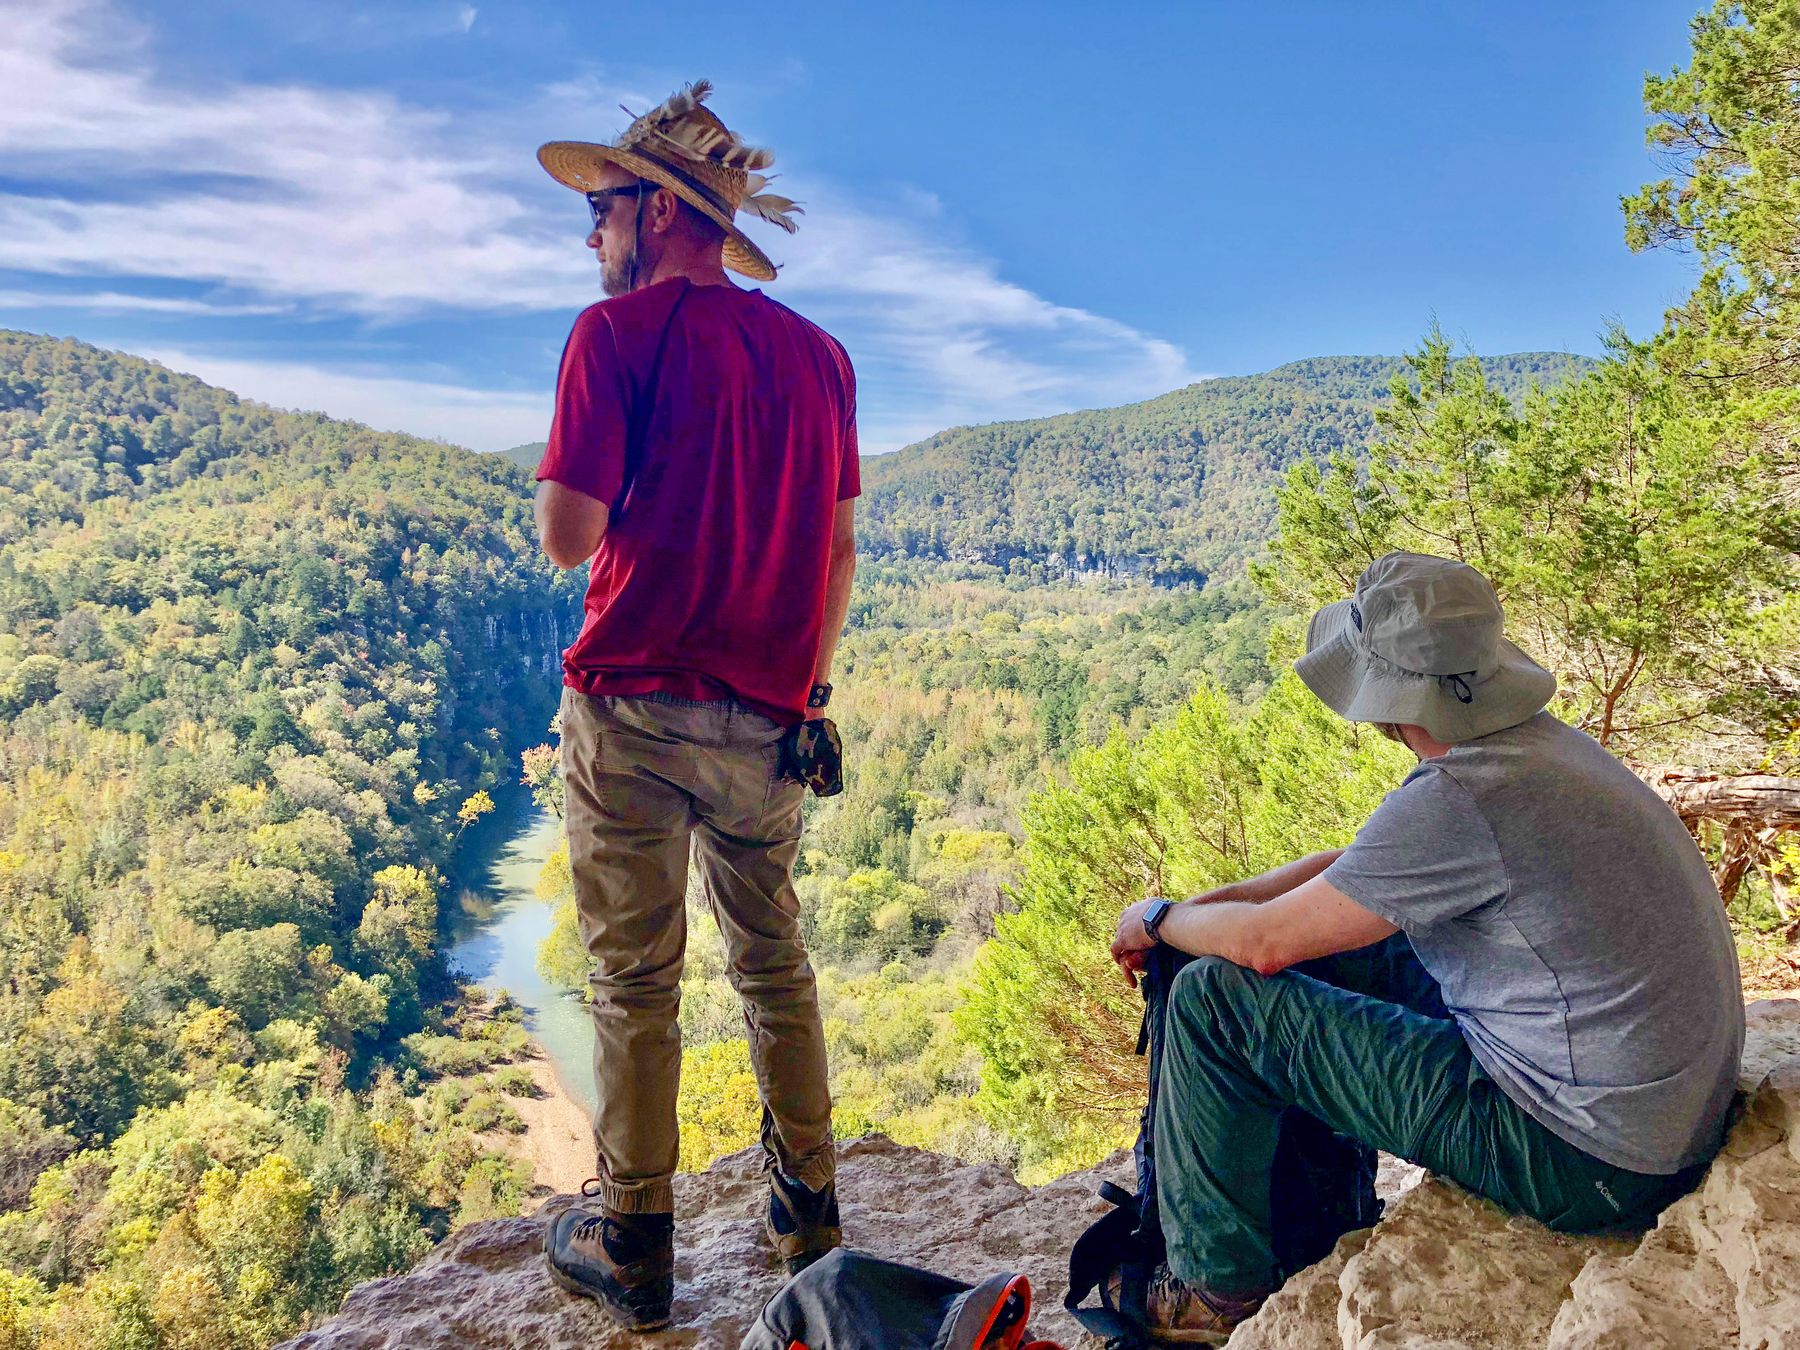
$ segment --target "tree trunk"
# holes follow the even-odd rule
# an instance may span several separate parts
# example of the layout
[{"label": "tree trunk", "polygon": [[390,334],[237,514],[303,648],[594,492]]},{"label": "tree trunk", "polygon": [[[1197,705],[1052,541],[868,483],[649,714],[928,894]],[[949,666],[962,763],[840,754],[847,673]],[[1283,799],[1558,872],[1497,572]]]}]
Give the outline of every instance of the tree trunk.
[{"label": "tree trunk", "polygon": [[1685,820],[1706,820],[1724,824],[1740,820],[1763,828],[1790,829],[1800,827],[1800,779],[1761,774],[1734,775],[1675,766],[1632,766],[1633,770]]},{"label": "tree trunk", "polygon": [[1746,876],[1755,869],[1765,867],[1773,860],[1782,834],[1800,827],[1800,779],[1761,774],[1734,775],[1674,766],[1630,766],[1679,816],[1696,837],[1703,822],[1719,826],[1723,834],[1723,851],[1713,871],[1723,902],[1731,903]]}]

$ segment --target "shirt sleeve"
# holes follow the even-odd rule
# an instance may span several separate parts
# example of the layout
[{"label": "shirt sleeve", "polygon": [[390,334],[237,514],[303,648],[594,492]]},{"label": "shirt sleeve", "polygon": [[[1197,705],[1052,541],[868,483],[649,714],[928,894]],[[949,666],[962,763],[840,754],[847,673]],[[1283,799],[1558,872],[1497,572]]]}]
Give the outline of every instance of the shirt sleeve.
[{"label": "shirt sleeve", "polygon": [[1506,896],[1507,874],[1493,832],[1468,790],[1442,769],[1427,763],[1384,799],[1341,857],[1324,870],[1323,877],[1346,896],[1378,916],[1410,932],[1452,920]]},{"label": "shirt sleeve", "polygon": [[844,375],[846,395],[846,414],[842,442],[842,454],[836,499],[842,501],[860,496],[860,466],[857,424],[856,378],[847,354],[840,350],[839,357]]},{"label": "shirt sleeve", "polygon": [[539,480],[552,480],[613,506],[623,482],[631,398],[630,379],[611,322],[597,305],[579,315],[565,346],[558,377],[555,410],[547,446],[535,477]]}]

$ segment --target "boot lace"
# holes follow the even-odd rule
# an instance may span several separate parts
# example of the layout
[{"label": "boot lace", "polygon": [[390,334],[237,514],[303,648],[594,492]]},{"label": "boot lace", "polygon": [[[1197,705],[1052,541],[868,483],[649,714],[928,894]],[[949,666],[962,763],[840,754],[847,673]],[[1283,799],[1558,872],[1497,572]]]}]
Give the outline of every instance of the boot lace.
[{"label": "boot lace", "polygon": [[[603,1212],[586,1214],[572,1229],[571,1236],[576,1239],[585,1240],[598,1237],[604,1245],[607,1235],[607,1225],[611,1222],[616,1229],[616,1224]],[[595,1177],[582,1182],[581,1195],[587,1199],[600,1198],[605,1184],[601,1178]]]}]

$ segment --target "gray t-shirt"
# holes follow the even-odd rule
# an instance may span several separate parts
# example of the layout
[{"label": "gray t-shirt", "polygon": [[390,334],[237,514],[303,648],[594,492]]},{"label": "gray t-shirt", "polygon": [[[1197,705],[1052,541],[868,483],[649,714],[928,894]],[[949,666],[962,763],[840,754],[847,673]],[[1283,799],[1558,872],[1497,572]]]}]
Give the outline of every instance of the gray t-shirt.
[{"label": "gray t-shirt", "polygon": [[1735,948],[1716,889],[1695,844],[1667,805],[1592,739],[1543,712],[1524,724],[1463,744],[1419,766],[1380,806],[1324,877],[1346,896],[1405,931],[1479,1062],[1513,1101],[1561,1138],[1610,1164],[1642,1173],[1668,1174],[1701,1160],[1716,1148],[1738,1071],[1745,1023]]}]

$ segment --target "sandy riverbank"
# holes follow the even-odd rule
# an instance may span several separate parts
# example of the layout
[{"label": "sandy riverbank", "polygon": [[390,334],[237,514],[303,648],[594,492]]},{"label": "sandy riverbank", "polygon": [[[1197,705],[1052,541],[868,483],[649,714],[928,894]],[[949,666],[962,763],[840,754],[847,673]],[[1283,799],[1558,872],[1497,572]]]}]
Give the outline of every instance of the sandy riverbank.
[{"label": "sandy riverbank", "polygon": [[594,1175],[595,1162],[589,1111],[562,1083],[548,1057],[533,1043],[534,1057],[523,1063],[530,1072],[539,1095],[532,1097],[511,1097],[506,1099],[527,1127],[522,1134],[488,1133],[482,1140],[490,1146],[527,1164],[532,1170],[536,1190],[527,1208],[532,1209],[550,1195],[578,1192],[583,1181]]}]

